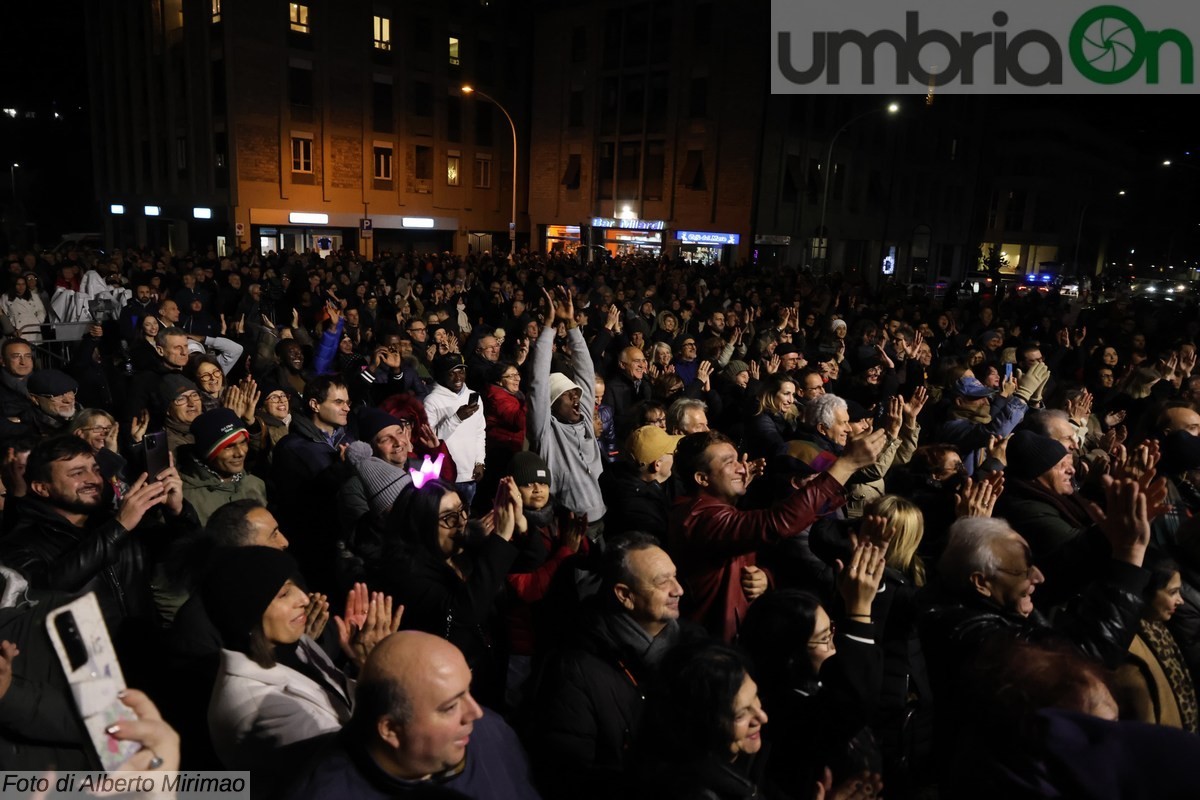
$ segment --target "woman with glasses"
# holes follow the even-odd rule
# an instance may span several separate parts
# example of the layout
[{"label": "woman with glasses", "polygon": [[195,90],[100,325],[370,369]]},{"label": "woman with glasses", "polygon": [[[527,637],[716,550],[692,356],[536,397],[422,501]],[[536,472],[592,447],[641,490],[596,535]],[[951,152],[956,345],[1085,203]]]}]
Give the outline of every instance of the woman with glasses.
[{"label": "woman with glasses", "polygon": [[220,407],[221,403],[221,394],[225,387],[225,375],[218,360],[214,357],[206,354],[194,353],[189,357],[188,365],[184,369],[183,374],[195,383],[199,390],[203,410],[207,411]]},{"label": "woman with glasses", "polygon": [[518,552],[511,540],[516,527],[526,527],[520,494],[510,477],[500,481],[495,509],[485,517],[468,525],[470,511],[451,483],[435,479],[406,487],[395,501],[387,522],[388,534],[373,585],[396,596],[405,608],[405,626],[446,638],[462,651],[475,676],[472,689],[481,702],[503,702],[505,664],[493,644],[493,630],[498,620],[496,601]]},{"label": "woman with glasses", "polygon": [[865,729],[876,709],[883,678],[883,654],[872,608],[885,572],[885,549],[863,541],[843,569],[837,586],[845,606],[836,623],[817,596],[798,590],[771,591],[752,603],[740,630],[739,643],[746,648],[758,670],[759,690],[773,720],[766,734],[774,752],[788,754],[786,758],[775,758],[766,766],[773,783],[783,787],[811,787],[828,766],[836,780],[881,769],[881,757],[871,735]]}]

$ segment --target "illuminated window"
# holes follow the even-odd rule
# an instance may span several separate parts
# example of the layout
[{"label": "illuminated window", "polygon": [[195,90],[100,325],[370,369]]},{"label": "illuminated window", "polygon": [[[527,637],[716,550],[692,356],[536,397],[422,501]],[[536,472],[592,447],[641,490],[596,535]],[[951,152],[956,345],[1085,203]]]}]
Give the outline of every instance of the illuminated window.
[{"label": "illuminated window", "polygon": [[307,5],[296,3],[289,3],[289,7],[290,29],[295,32],[307,34],[311,32],[309,21],[309,9]]},{"label": "illuminated window", "polygon": [[211,14],[212,22],[216,23],[221,20],[221,0],[211,0]]},{"label": "illuminated window", "polygon": [[374,16],[373,21],[373,30],[374,48],[382,50],[390,50],[391,46],[390,19],[386,17]]},{"label": "illuminated window", "polygon": [[460,186],[460,180],[461,160],[459,155],[448,155],[447,160],[447,164],[446,177],[448,186]]},{"label": "illuminated window", "polygon": [[378,180],[392,180],[392,168],[393,152],[392,147],[376,145],[374,148],[374,177]]},{"label": "illuminated window", "polygon": [[311,138],[303,137],[293,137],[291,141],[292,145],[292,172],[297,173],[308,173],[313,173],[312,148],[313,143]]},{"label": "illuminated window", "polygon": [[476,188],[490,188],[492,181],[492,163],[490,158],[477,157],[475,161],[475,182],[474,184]]},{"label": "illuminated window", "polygon": [[460,50],[459,39],[456,37],[449,37],[449,63],[453,66],[460,66]]}]

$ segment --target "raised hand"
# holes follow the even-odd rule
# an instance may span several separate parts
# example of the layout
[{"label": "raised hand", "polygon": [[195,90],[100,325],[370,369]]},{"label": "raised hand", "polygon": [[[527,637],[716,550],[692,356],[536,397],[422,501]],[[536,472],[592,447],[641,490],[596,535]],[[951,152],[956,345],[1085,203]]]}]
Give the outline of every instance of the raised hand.
[{"label": "raised hand", "polygon": [[909,427],[915,427],[918,417],[922,410],[928,399],[928,390],[923,386],[919,386],[914,391],[908,402],[904,406],[904,417]]},{"label": "raised hand", "polygon": [[769,374],[775,374],[778,370],[781,364],[781,357],[777,355],[773,355],[766,364],[766,372]]},{"label": "raised hand", "polygon": [[888,370],[893,370],[895,365],[891,358],[887,354],[883,344],[876,344],[874,348],[876,352],[876,354],[884,368]]},{"label": "raised hand", "polygon": [[1147,498],[1137,481],[1131,479],[1111,480],[1106,487],[1106,507],[1103,512],[1094,504],[1089,503],[1089,509],[1111,545],[1113,558],[1138,566],[1142,565],[1145,553],[1150,541],[1150,525]]},{"label": "raised hand", "polygon": [[413,437],[414,443],[429,451],[435,450],[440,446],[440,441],[429,424],[426,422],[415,427]]},{"label": "raised hand", "polygon": [[16,644],[6,640],[0,642],[0,700],[4,697],[12,683],[13,675],[13,663],[16,657],[20,655],[20,651]]},{"label": "raised hand", "polygon": [[330,618],[330,605],[326,595],[319,593],[313,593],[309,595],[310,601],[305,613],[307,618],[304,634],[315,640],[319,638],[323,632]]},{"label": "raised hand", "polygon": [[856,546],[848,566],[840,560],[836,561],[839,573],[838,588],[844,602],[847,614],[852,617],[870,617],[871,607],[883,579],[886,556],[886,549],[861,540]]},{"label": "raised hand", "polygon": [[400,605],[393,610],[393,598],[389,595],[385,596],[380,592],[374,592],[371,597],[367,609],[366,617],[362,625],[349,632],[346,640],[341,639],[342,630],[339,624],[339,638],[344,653],[360,668],[365,664],[367,658],[376,645],[389,635],[399,630],[403,615],[404,607]]},{"label": "raised hand", "polygon": [[[175,772],[179,770],[181,755],[179,735],[162,717],[160,712],[147,695],[137,689],[127,689],[119,694],[120,701],[134,712],[136,719],[123,719],[104,730],[109,735],[118,740],[139,742],[143,747],[119,765],[116,770],[122,772],[145,772],[152,769],[163,772]],[[151,793],[150,797],[161,796]]]},{"label": "raised hand", "polygon": [[713,371],[713,365],[711,361],[701,361],[697,369],[697,379],[702,385],[705,391],[710,391],[711,387],[710,381],[710,377]]},{"label": "raised hand", "polygon": [[895,438],[899,435],[904,416],[905,405],[902,398],[898,396],[893,396],[888,399],[888,405],[886,414],[884,420],[883,428],[891,438]]},{"label": "raised hand", "polygon": [[761,375],[761,369],[759,361],[756,357],[748,362],[748,371],[751,379],[756,381],[760,379]]},{"label": "raised hand", "polygon": [[998,486],[989,480],[974,481],[968,476],[956,494],[956,518],[973,517],[991,517],[995,503],[1002,489],[1002,485]]},{"label": "raised hand", "polygon": [[1080,425],[1086,425],[1091,413],[1093,402],[1093,396],[1089,391],[1085,390],[1076,397],[1067,400],[1067,411],[1071,419]]},{"label": "raised hand", "polygon": [[147,432],[150,418],[148,410],[143,409],[131,420],[130,434],[131,440],[136,444],[141,442],[144,438]]},{"label": "raised hand", "polygon": [[895,530],[888,526],[888,521],[884,516],[871,515],[863,517],[854,541],[856,545],[860,542],[874,545],[886,551],[894,534]]},{"label": "raised hand", "polygon": [[152,508],[166,501],[167,490],[165,485],[161,482],[150,482],[145,472],[134,482],[127,494],[123,497],[115,517],[116,522],[128,531],[133,531],[141,522],[145,514]]}]

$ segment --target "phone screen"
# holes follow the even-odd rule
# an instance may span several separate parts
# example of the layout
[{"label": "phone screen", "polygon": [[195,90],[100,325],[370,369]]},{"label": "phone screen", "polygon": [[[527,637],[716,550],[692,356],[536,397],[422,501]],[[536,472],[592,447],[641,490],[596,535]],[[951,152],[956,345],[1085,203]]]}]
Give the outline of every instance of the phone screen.
[{"label": "phone screen", "polygon": [[470,392],[468,400],[468,404],[474,405],[478,402],[479,396],[477,392]]},{"label": "phone screen", "polygon": [[1007,380],[1012,378],[1013,370],[1013,363],[1007,363],[1005,369],[1005,379]]}]

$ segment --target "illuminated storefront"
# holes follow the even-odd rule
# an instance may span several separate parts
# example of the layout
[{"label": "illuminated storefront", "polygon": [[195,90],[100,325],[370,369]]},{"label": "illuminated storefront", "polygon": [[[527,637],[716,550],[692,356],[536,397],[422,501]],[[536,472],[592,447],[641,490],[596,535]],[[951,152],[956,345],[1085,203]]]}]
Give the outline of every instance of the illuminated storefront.
[{"label": "illuminated storefront", "polygon": [[663,251],[663,233],[666,227],[666,222],[661,220],[620,219],[596,217],[591,219],[593,243],[602,246],[614,256],[637,253],[657,255]]},{"label": "illuminated storefront", "polygon": [[581,245],[581,226],[577,225],[545,225],[544,248],[545,253],[561,252],[568,255],[573,254]]},{"label": "illuminated storefront", "polygon": [[679,254],[686,262],[702,264],[729,263],[734,248],[740,244],[740,235],[736,233],[689,231],[676,231],[675,238],[679,243]]}]

